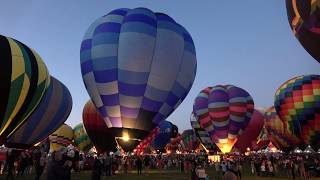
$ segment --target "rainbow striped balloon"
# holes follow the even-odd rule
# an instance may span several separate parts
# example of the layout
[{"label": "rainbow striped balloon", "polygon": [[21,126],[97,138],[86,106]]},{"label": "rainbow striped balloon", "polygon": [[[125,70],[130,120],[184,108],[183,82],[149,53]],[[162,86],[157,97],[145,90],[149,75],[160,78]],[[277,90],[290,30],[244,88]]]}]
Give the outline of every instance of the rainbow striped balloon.
[{"label": "rainbow striped balloon", "polygon": [[200,124],[201,128],[205,129],[210,136],[212,141],[216,144],[223,153],[229,153],[236,142],[238,137],[244,130],[248,124],[250,120],[254,110],[254,103],[252,98],[249,93],[242,89],[238,87],[231,85],[218,85],[216,86],[207,88],[202,90],[196,98],[194,103],[193,110],[195,113],[197,119],[199,119]]},{"label": "rainbow striped balloon", "polygon": [[299,76],[289,80],[280,86],[280,87],[276,92],[274,105],[277,112],[280,118],[284,123],[285,128],[288,128],[289,131],[296,136],[301,139],[304,145],[310,145],[317,150],[320,146],[320,75],[305,75],[303,76]]},{"label": "rainbow striped balloon", "polygon": [[274,107],[272,106],[266,111],[265,116],[265,127],[268,133],[269,138],[273,144],[274,144],[279,148],[283,150],[289,150],[299,143],[299,139],[298,138],[291,134],[287,128],[285,128],[284,122],[280,119],[276,112]]}]

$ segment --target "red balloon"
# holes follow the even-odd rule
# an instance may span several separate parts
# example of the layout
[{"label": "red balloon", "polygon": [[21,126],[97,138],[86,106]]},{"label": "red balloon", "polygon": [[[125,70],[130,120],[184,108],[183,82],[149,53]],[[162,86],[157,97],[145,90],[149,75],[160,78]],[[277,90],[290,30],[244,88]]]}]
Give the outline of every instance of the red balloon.
[{"label": "red balloon", "polygon": [[153,129],[147,137],[139,143],[139,145],[132,151],[139,155],[143,153],[147,147],[149,147],[151,143],[160,132],[160,128],[159,127],[155,127],[157,128]]},{"label": "red balloon", "polygon": [[98,152],[112,151],[116,149],[116,142],[114,137],[112,134],[111,129],[109,129],[103,119],[97,111],[94,105],[90,100],[89,102],[87,102],[83,110],[83,123],[86,131],[89,137],[95,146]]},{"label": "red balloon", "polygon": [[165,149],[171,151],[175,151],[179,149],[179,145],[180,147],[182,142],[182,138],[181,134],[177,133],[179,134],[174,138],[171,138],[170,141],[169,145],[168,143]]},{"label": "red balloon", "polygon": [[257,110],[254,110],[254,112],[250,121],[247,127],[244,132],[240,135],[237,142],[234,147],[241,152],[245,152],[248,147],[251,148],[252,148],[252,142],[256,142],[258,137],[260,133],[263,128],[264,124],[264,114]]}]

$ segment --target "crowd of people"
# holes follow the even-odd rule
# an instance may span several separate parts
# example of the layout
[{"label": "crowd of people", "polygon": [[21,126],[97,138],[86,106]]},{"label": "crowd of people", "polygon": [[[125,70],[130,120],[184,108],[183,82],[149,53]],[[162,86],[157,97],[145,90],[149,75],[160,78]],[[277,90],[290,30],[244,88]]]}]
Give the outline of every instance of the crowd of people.
[{"label": "crowd of people", "polygon": [[316,176],[320,176],[320,163],[318,155],[294,154],[288,154],[290,155],[272,156],[253,156],[250,162],[251,168],[251,172],[260,176],[276,176],[280,171],[285,172],[288,179],[297,179],[295,178],[306,179]]},{"label": "crowd of people", "polygon": [[268,176],[272,177],[277,176],[285,176],[289,179],[308,179],[312,177],[320,177],[320,158],[318,154],[270,154],[265,154],[252,154],[247,156],[243,155],[231,155],[223,156],[221,161],[213,163],[215,166],[215,170],[217,173],[221,172],[223,179],[229,179],[234,180],[242,178],[243,166],[250,167],[251,173],[253,175],[265,177]]},{"label": "crowd of people", "polygon": [[206,154],[196,155],[195,153],[181,154],[148,154],[139,156],[132,154],[123,155],[108,153],[93,155],[86,155],[74,149],[70,150],[66,149],[49,153],[49,154],[41,149],[37,148],[33,150],[21,151],[9,149],[6,153],[6,160],[0,163],[1,174],[5,174],[7,179],[13,179],[17,176],[25,176],[34,175],[36,180],[40,179],[41,176],[48,180],[70,180],[72,172],[76,173],[85,170],[91,171],[91,180],[100,180],[101,176],[115,176],[120,173],[128,174],[128,172],[140,174],[148,174],[151,169],[160,169],[164,170],[177,169],[182,173],[190,174],[190,179],[195,180],[208,179],[207,171],[215,169],[215,174],[225,180],[241,180],[244,172],[244,168],[249,169],[251,174],[255,176],[287,176],[288,179],[307,179],[314,176],[320,176],[320,163],[318,155],[294,154],[257,154],[243,155],[239,154],[227,155],[221,155],[218,160],[212,162]]},{"label": "crowd of people", "polygon": [[6,156],[5,160],[0,161],[0,173],[2,174],[6,174],[6,179],[14,179],[16,175],[17,176],[27,176],[31,174],[35,174],[35,180],[39,180],[47,164],[47,153],[43,151],[42,151],[38,148],[35,149],[31,151],[21,151],[10,149],[9,148],[6,152]]},{"label": "crowd of people", "polygon": [[46,171],[45,175],[47,180],[71,180],[71,172],[80,172],[83,170],[91,170],[91,179],[95,180],[99,180],[102,175],[109,176],[114,176],[119,173],[127,174],[130,171],[135,171],[139,175],[149,173],[150,169],[173,169],[171,168],[179,169],[182,173],[193,172],[191,176],[196,176],[196,173],[201,174],[197,176],[204,176],[205,172],[204,168],[206,165],[204,156],[197,156],[194,154],[184,155],[178,154],[169,156],[165,155],[141,155],[143,156],[131,155],[121,156],[110,153],[106,153],[93,156],[87,156],[76,150],[68,150],[66,149],[52,152],[49,154],[38,147],[33,150],[22,151],[16,150],[8,149],[5,160],[0,161],[1,174],[5,174],[7,179],[13,179],[18,176],[24,176],[35,175],[35,179],[38,180],[44,173],[42,172]]},{"label": "crowd of people", "polygon": [[130,171],[136,171],[137,174],[140,175],[143,173],[148,174],[151,169],[174,169],[172,168],[178,169],[183,173],[192,172],[196,173],[201,170],[204,171],[205,164],[205,158],[201,156],[196,156],[195,154],[183,155],[143,155],[141,156],[135,155],[119,156],[106,154],[101,154],[94,159],[92,171],[92,179],[100,179],[101,175],[111,176],[116,174],[122,172],[126,174]]}]

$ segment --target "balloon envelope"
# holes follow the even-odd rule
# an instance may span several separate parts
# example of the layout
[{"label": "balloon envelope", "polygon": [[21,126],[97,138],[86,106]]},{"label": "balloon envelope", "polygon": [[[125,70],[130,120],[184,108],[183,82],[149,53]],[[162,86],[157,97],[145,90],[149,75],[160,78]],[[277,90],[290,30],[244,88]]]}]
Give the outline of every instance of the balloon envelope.
[{"label": "balloon envelope", "polygon": [[223,153],[227,153],[230,152],[237,140],[239,135],[244,131],[248,124],[251,118],[254,108],[254,104],[252,99],[248,92],[238,87],[231,85],[218,85],[216,86],[207,88],[202,90],[196,98],[194,103],[193,110],[197,118],[200,123],[201,128],[205,129],[210,136],[212,141],[216,144]]},{"label": "balloon envelope", "polygon": [[257,142],[256,141],[264,125],[264,114],[261,112],[257,110],[254,110],[254,112],[249,123],[247,127],[244,131],[239,137],[234,147],[240,151],[240,152],[244,152],[248,149],[246,148],[251,148],[253,142]]},{"label": "balloon envelope", "polygon": [[77,148],[82,151],[86,153],[87,152],[93,147],[93,145],[89,137],[86,132],[82,123],[81,123],[76,126],[75,126],[73,130],[74,132],[74,142]]},{"label": "balloon envelope", "polygon": [[296,145],[299,143],[299,139],[290,133],[290,131],[285,127],[287,126],[279,117],[276,112],[275,108],[272,106],[266,111],[265,116],[265,127],[268,133],[269,138],[274,145],[283,150],[290,150]]},{"label": "balloon envelope", "polygon": [[261,150],[266,148],[270,142],[267,130],[266,130],[265,126],[264,126],[261,131],[258,137],[257,138],[256,142],[252,142],[252,150],[256,151]]},{"label": "balloon envelope", "polygon": [[309,54],[319,62],[320,62],[320,50],[319,52],[320,46],[320,0],[286,0],[287,13],[288,17],[289,23],[294,34],[299,41]]},{"label": "balloon envelope", "polygon": [[50,144],[50,152],[58,151],[63,149],[64,148],[65,148],[71,144],[72,144],[73,136],[73,131],[71,127],[65,124],[62,125],[62,126],[57,129],[54,133],[49,136]]},{"label": "balloon envelope", "polygon": [[320,75],[305,75],[303,76],[299,76],[289,80],[280,86],[280,87],[276,92],[274,105],[277,113],[284,124],[284,128],[289,130],[290,133],[301,139],[304,145],[310,145],[317,150],[320,146],[320,80]]},{"label": "balloon envelope", "polygon": [[200,143],[200,142],[196,136],[193,130],[192,129],[188,129],[183,132],[181,136],[182,136],[183,147],[186,151],[190,151],[195,150],[199,147]]},{"label": "balloon envelope", "polygon": [[14,148],[25,149],[29,148],[33,145],[43,140],[59,128],[67,119],[71,111],[72,107],[72,98],[70,93],[66,86],[59,81],[53,77],[51,77],[51,82],[49,87],[41,101],[37,107],[34,111],[28,118],[24,124],[15,132],[10,137],[6,142],[6,146]]},{"label": "balloon envelope", "polygon": [[170,139],[175,137],[176,136],[178,131],[177,127],[172,124],[172,123],[168,121],[164,121],[159,124],[159,134],[156,135],[154,139],[151,143],[151,145],[154,149],[159,150],[163,150],[168,143],[169,143]]},{"label": "balloon envelope", "polygon": [[91,141],[92,141],[98,152],[103,152],[116,150],[117,145],[115,141],[115,137],[113,135],[111,131],[106,125],[104,121],[100,115],[97,111],[94,105],[91,101],[88,101],[84,107],[83,112],[83,124],[86,131]]},{"label": "balloon envelope", "polygon": [[182,137],[180,133],[178,133],[176,137],[170,139],[169,145],[168,143],[165,148],[167,151],[168,152],[173,152],[177,150],[181,150],[180,151],[182,150],[182,146],[181,148],[183,142],[182,141]]},{"label": "balloon envelope", "polygon": [[196,73],[196,55],[193,41],[189,33],[180,25],[167,15],[162,13],[155,13],[145,8],[137,8],[135,9],[117,9],[98,19],[90,26],[84,36],[81,46],[80,55],[83,80],[89,95],[109,128],[115,128],[115,132],[118,142],[127,145],[123,140],[125,133],[127,139],[140,141],[149,134],[150,131],[173,112],[184,99],[188,93],[193,83]]},{"label": "balloon envelope", "polygon": [[218,147],[215,144],[211,139],[208,133],[202,128],[201,128],[200,124],[192,112],[190,120],[191,126],[193,129],[196,135],[200,141],[201,143],[208,152],[211,153],[218,151]]},{"label": "balloon envelope", "polygon": [[1,84],[0,89],[1,96],[0,101],[0,144],[4,143],[8,137],[19,128],[33,111],[36,108],[50,83],[50,77],[47,69],[44,63],[38,54],[27,46],[16,40],[6,37],[0,35],[0,80]]}]

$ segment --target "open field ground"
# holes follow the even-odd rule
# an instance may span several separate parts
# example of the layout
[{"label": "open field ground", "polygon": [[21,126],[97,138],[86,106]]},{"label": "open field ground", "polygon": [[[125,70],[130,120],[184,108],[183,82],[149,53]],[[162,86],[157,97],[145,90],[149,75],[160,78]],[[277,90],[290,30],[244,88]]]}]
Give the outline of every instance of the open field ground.
[{"label": "open field ground", "polygon": [[[169,180],[186,180],[190,179],[190,172],[182,173],[181,173],[177,170],[152,170],[147,174],[145,173],[141,175],[137,175],[135,171],[130,171],[128,175],[122,174],[118,174],[114,176],[110,177],[103,176],[102,175],[101,180],[117,179],[118,180]],[[243,180],[278,180],[289,179],[285,176],[285,172],[281,172],[276,176],[278,177],[262,177],[252,176],[248,171],[244,170],[243,175]],[[89,171],[83,171],[85,172],[77,173],[73,173],[72,176],[72,180],[90,180],[91,178],[91,172]],[[210,180],[217,180],[221,179],[221,175],[215,172],[214,169],[208,169],[207,172],[209,175]],[[19,177],[15,178],[15,180],[33,180],[35,176],[29,175],[31,176]],[[2,180],[6,179],[5,176],[0,176],[0,179]],[[45,180],[46,175],[44,174],[42,178],[41,179]],[[315,180],[320,178],[313,178],[310,180]],[[298,179],[300,178],[295,178]]]}]

